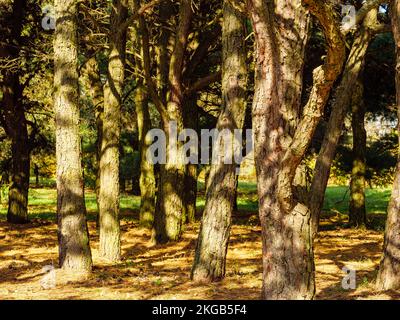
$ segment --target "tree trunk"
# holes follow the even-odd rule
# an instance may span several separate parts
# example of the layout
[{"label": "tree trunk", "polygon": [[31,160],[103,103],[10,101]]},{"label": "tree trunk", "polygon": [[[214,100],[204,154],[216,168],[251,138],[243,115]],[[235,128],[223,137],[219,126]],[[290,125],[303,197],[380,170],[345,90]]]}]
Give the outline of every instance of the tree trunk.
[{"label": "tree trunk", "polygon": [[7,222],[19,224],[28,222],[28,196],[30,172],[30,153],[29,138],[27,130],[27,126],[23,108],[15,109],[14,120],[15,120],[14,125],[15,133],[12,138],[12,174],[11,178],[12,180],[9,192],[9,202],[7,216]]},{"label": "tree trunk", "polygon": [[176,125],[177,132],[181,132],[184,128],[183,110],[184,96],[184,91],[182,77],[183,66],[190,27],[192,16],[191,0],[183,0],[180,5],[179,18],[179,22],[176,31],[176,35],[174,49],[170,59],[169,74],[169,97],[166,108],[166,114],[162,114],[163,129],[166,134],[167,142],[167,164],[161,165],[160,172],[160,183],[158,189],[156,208],[156,214],[154,226],[154,240],[158,243],[164,243],[179,240],[181,236],[183,219],[185,212],[184,200],[185,194],[185,183],[186,168],[181,148],[182,144],[178,143],[175,149],[176,137],[172,137],[169,132],[173,121]]},{"label": "tree trunk", "polygon": [[[391,198],[389,203],[383,250],[383,256],[381,261],[377,278],[376,285],[379,290],[394,290],[400,288],[400,252],[399,248],[400,238],[400,148]],[[400,133],[400,0],[394,0],[391,7],[392,23],[393,33],[396,45],[396,89],[398,113],[399,122],[398,127],[398,132]]]},{"label": "tree trunk", "polygon": [[[185,217],[184,221],[187,223],[191,223],[195,222],[196,209],[197,191],[198,165],[189,163],[186,167],[185,178],[185,196],[184,200],[185,212]],[[185,129],[192,129],[199,133],[199,122],[197,102],[197,95],[195,94],[186,98],[184,114]]]},{"label": "tree trunk", "polygon": [[113,0],[112,5],[109,44],[108,69],[107,82],[104,88],[104,109],[101,153],[100,164],[100,195],[99,199],[100,209],[100,255],[104,258],[112,262],[119,261],[121,253],[120,240],[119,206],[120,188],[119,165],[119,151],[120,133],[121,109],[125,69],[126,31],[121,29],[121,25],[126,21],[128,11],[126,0]]},{"label": "tree trunk", "polygon": [[[2,76],[3,80],[1,89],[3,94],[1,115],[3,120],[2,124],[7,135],[11,140],[12,157],[11,174],[11,185],[9,189],[9,200],[7,216],[7,221],[10,223],[20,224],[28,222],[28,196],[30,168],[30,156],[29,139],[23,103],[23,88],[20,82],[20,71],[15,71],[3,70]],[[4,47],[0,48],[0,55],[13,59],[18,59],[20,52],[19,46],[21,39],[21,34],[25,12],[27,4],[25,0],[16,0],[12,5],[12,10],[10,18],[10,33],[5,35]],[[8,42],[11,46],[6,46]],[[12,44],[18,44],[13,47]]]},{"label": "tree trunk", "polygon": [[[178,143],[175,149],[172,141],[176,141],[178,137],[172,137],[169,133],[171,123],[163,123],[163,127],[167,138],[167,163],[160,166],[160,178],[157,195],[156,208],[156,213],[154,223],[154,233],[153,231],[154,240],[159,244],[179,240],[181,236],[185,213],[184,199],[185,193],[185,184],[186,166],[183,162],[183,155],[181,151],[181,145]],[[179,114],[175,112],[173,118],[176,121],[178,133],[183,130],[183,119],[179,118]]]},{"label": "tree trunk", "polygon": [[353,155],[352,170],[350,186],[349,225],[353,227],[362,228],[366,227],[367,220],[365,202],[365,184],[366,162],[366,132],[364,123],[365,113],[365,108],[363,98],[363,84],[359,78],[354,88],[352,100],[352,119],[353,141]]},{"label": "tree trunk", "polygon": [[[104,101],[104,95],[103,86],[100,77],[100,73],[98,63],[96,56],[91,56],[87,61],[85,70],[88,77],[88,81],[89,91],[91,95],[96,121],[97,136],[96,143],[96,162],[97,160],[96,169],[96,178],[95,185],[96,197],[96,201],[98,212],[96,224],[98,230],[100,226],[99,216],[100,208],[99,200],[100,196],[100,165],[101,151],[102,139],[103,123]],[[88,53],[93,55],[93,52]]]},{"label": "tree trunk", "polygon": [[[236,181],[236,173],[237,163],[225,164],[221,161],[220,163],[211,165],[209,180],[206,197],[206,202],[200,232],[198,237],[194,263],[192,270],[192,279],[196,281],[217,281],[222,279],[225,275],[226,257],[231,225],[231,219],[234,205]],[[223,24],[222,31],[223,53],[222,80],[223,110],[218,120],[217,130],[229,129],[233,136],[234,130],[243,128],[246,106],[247,66],[246,62],[245,33],[244,22],[240,15],[228,0],[223,3]],[[218,142],[221,147],[217,149],[222,157],[225,150],[222,142]]]},{"label": "tree trunk", "polygon": [[54,45],[54,84],[55,92],[54,96],[56,131],[57,184],[57,207],[59,250],[59,265],[64,269],[72,271],[91,272],[92,262],[86,218],[86,213],[83,189],[83,179],[81,161],[81,143],[79,135],[79,100],[78,77],[78,49],[77,26],[77,0],[55,0],[56,22],[56,27]]},{"label": "tree trunk", "polygon": [[141,199],[140,212],[140,224],[145,227],[150,228],[153,226],[155,209],[155,182],[154,165],[147,161],[146,154],[150,143],[145,139],[148,132],[151,128],[151,122],[148,103],[148,97],[142,84],[137,87],[135,94],[135,102],[138,125],[140,148],[140,179],[139,179]]},{"label": "tree trunk", "polygon": [[342,131],[343,125],[347,111],[351,103],[352,94],[358,78],[365,62],[365,58],[368,47],[372,37],[372,33],[369,27],[376,22],[376,11],[372,10],[366,17],[360,31],[354,40],[343,74],[341,82],[336,91],[331,113],[326,131],[316,163],[313,177],[310,189],[310,200],[309,200],[312,219],[312,233],[314,238],[318,231],[320,213],[322,209],[324,201],[325,193],[330,173],[330,169],[335,156],[336,150]]},{"label": "tree trunk", "polygon": [[[313,247],[311,236],[311,215],[306,203],[297,198],[294,186],[296,173],[306,152],[330,94],[331,88],[341,71],[345,56],[345,48],[338,25],[330,8],[326,3],[312,0],[278,1],[273,4],[263,0],[249,0],[249,10],[256,40],[256,65],[255,90],[253,104],[253,120],[255,161],[258,181],[259,212],[262,229],[263,257],[263,279],[262,298],[267,299],[313,299],[315,291]],[[302,5],[302,1],[321,23],[327,43],[327,56],[323,65],[314,70],[313,87],[308,101],[301,114],[300,105],[305,48],[307,40],[309,19]],[[290,29],[286,26],[290,20]]]}]

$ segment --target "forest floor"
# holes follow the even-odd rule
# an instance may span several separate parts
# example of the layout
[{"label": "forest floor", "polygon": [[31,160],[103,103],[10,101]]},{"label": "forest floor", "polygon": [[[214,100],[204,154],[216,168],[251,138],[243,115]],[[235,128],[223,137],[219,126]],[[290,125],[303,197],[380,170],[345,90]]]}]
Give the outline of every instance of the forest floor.
[{"label": "forest floor", "polygon": [[[261,233],[256,212],[247,209],[253,206],[254,196],[244,188],[239,203],[239,212],[235,213],[227,260],[227,276],[222,282],[214,284],[198,284],[191,282],[189,278],[199,223],[186,226],[182,241],[160,246],[151,246],[150,241],[150,231],[137,227],[137,210],[128,207],[128,197],[122,199],[122,219],[121,223],[123,260],[118,265],[109,265],[98,257],[98,237],[93,219],[89,223],[90,236],[94,265],[93,273],[88,279],[81,281],[73,281],[66,279],[57,271],[55,288],[44,289],[42,281],[46,266],[57,265],[58,254],[56,225],[54,219],[54,199],[50,201],[49,194],[53,190],[33,189],[30,196],[37,199],[31,201],[30,211],[34,213],[31,223],[20,226],[13,226],[4,222],[4,207],[0,213],[0,300],[7,299],[258,299],[260,295],[262,266],[261,265]],[[371,209],[370,220],[376,230],[353,230],[344,228],[346,217],[339,209],[345,199],[345,189],[329,189],[325,206],[330,209],[324,215],[321,232],[316,242],[315,250],[317,299],[400,299],[400,292],[376,292],[373,283],[381,254],[383,235],[383,215],[379,212],[387,197],[387,192],[383,190],[375,211]],[[357,290],[343,290],[342,281],[345,274],[341,269],[345,266],[357,272]],[[93,214],[88,203],[89,216]]]}]

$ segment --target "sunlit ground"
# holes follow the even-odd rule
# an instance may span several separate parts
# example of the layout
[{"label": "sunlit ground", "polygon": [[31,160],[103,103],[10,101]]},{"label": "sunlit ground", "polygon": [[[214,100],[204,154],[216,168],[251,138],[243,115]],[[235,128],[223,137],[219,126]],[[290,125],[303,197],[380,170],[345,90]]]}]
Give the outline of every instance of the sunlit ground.
[{"label": "sunlit ground", "polygon": [[[88,280],[78,282],[65,279],[57,272],[56,277],[56,287],[51,289],[42,288],[43,266],[53,265],[57,267],[57,237],[55,221],[55,191],[48,189],[32,189],[30,193],[30,211],[32,223],[22,226],[12,226],[4,222],[5,203],[1,206],[0,237],[0,299],[256,299],[260,298],[261,278],[261,253],[260,230],[256,211],[257,205],[253,185],[241,185],[239,202],[239,212],[235,214],[227,262],[227,278],[218,284],[193,284],[189,279],[199,224],[187,226],[181,242],[162,246],[152,247],[149,242],[150,231],[137,227],[137,210],[140,198],[126,195],[121,198],[123,261],[117,265],[108,265],[98,257],[98,238],[94,220],[96,208],[94,194],[87,191],[87,204],[90,220],[89,224],[94,265],[93,273]],[[317,299],[400,299],[400,292],[379,293],[374,290],[373,283],[380,257],[383,235],[380,227],[365,231],[345,229],[347,204],[345,187],[333,187],[328,190],[323,223],[323,230],[316,242],[315,255],[316,265]],[[371,220],[384,224],[384,214],[389,192],[385,190],[368,190],[368,209],[373,212]],[[357,289],[347,291],[342,288],[343,266],[357,270]],[[201,195],[198,203],[199,215],[204,201]]]}]

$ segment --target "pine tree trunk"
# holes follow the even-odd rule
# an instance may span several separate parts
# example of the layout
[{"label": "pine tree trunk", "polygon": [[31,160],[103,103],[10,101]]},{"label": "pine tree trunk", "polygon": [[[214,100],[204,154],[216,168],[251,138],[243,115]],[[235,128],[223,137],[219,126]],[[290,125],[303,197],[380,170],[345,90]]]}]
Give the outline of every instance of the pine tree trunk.
[{"label": "pine tree trunk", "polygon": [[350,186],[349,225],[353,227],[362,228],[366,227],[367,220],[365,202],[365,184],[366,162],[366,132],[364,123],[365,113],[365,108],[363,98],[363,84],[360,78],[355,86],[352,99],[352,119],[353,141],[353,158],[351,179]]},{"label": "pine tree trunk", "polygon": [[[30,166],[30,154],[29,139],[23,103],[23,88],[20,82],[20,72],[5,70],[1,71],[3,80],[1,89],[2,93],[2,109],[0,110],[3,121],[3,126],[7,135],[11,140],[12,159],[11,172],[11,184],[9,190],[9,200],[7,216],[7,221],[10,223],[20,224],[28,222],[28,197]],[[12,10],[10,22],[10,33],[5,34],[5,43],[19,44],[21,39],[21,33],[23,20],[27,4],[26,0],[16,0],[12,5]],[[1,48],[1,55],[13,59],[17,59],[20,53],[20,46],[9,46],[5,45]]]},{"label": "pine tree trunk", "polygon": [[55,75],[54,84],[55,92],[54,97],[56,129],[57,186],[57,206],[59,253],[59,263],[61,268],[72,271],[91,272],[92,262],[86,218],[86,214],[83,189],[83,179],[81,161],[81,143],[79,135],[79,100],[78,77],[77,0],[55,0],[56,22],[56,27],[54,45],[54,71]]},{"label": "pine tree trunk", "polygon": [[154,165],[147,161],[146,154],[150,143],[145,139],[148,132],[151,128],[151,121],[149,111],[148,100],[147,95],[143,86],[139,85],[135,92],[135,102],[138,125],[140,148],[140,179],[139,179],[141,199],[140,212],[140,224],[145,227],[150,228],[153,226],[155,209],[155,184]]},{"label": "pine tree trunk", "polygon": [[[304,201],[296,196],[295,178],[326,104],[334,83],[341,72],[345,56],[345,46],[337,23],[328,4],[313,0],[294,1],[284,0],[272,4],[264,0],[249,0],[249,10],[256,42],[256,55],[255,88],[253,104],[253,121],[255,162],[258,182],[259,212],[262,229],[263,259],[263,278],[262,299],[313,299],[315,292],[313,245],[311,235],[311,218],[309,209]],[[303,2],[322,25],[327,45],[327,54],[324,64],[313,71],[313,85],[309,99],[301,113],[300,106],[305,47],[307,42],[309,18],[302,4]],[[290,20],[290,28],[286,27]]]},{"label": "pine tree trunk", "polygon": [[162,115],[163,128],[167,139],[167,164],[161,165],[160,172],[160,183],[158,187],[156,206],[156,212],[153,236],[156,243],[165,243],[169,241],[176,241],[180,239],[182,231],[182,224],[184,220],[185,212],[184,200],[185,196],[185,183],[186,167],[184,163],[184,156],[181,149],[181,143],[178,143],[177,148],[173,148],[177,137],[170,137],[169,131],[172,121],[176,123],[178,132],[181,132],[184,128],[183,107],[184,109],[184,89],[183,85],[182,74],[192,15],[193,14],[190,0],[182,0],[180,4],[179,15],[179,22],[176,29],[174,49],[170,58],[169,73],[169,95],[167,105],[167,115]]},{"label": "pine tree trunk", "polygon": [[[154,223],[154,230],[153,234],[155,242],[159,244],[166,243],[170,241],[176,241],[180,239],[182,232],[182,225],[184,221],[185,211],[184,201],[185,191],[185,183],[186,167],[183,161],[183,155],[181,151],[181,144],[177,144],[176,148],[172,145],[176,143],[177,137],[169,136],[170,123],[164,124],[164,131],[167,137],[167,164],[160,165],[160,177],[157,196],[156,207],[156,213]],[[179,112],[171,113],[177,124],[177,131],[180,132],[183,130],[183,119],[179,117]]]},{"label": "pine tree trunk", "polygon": [[[189,163],[186,167],[185,180],[185,196],[184,200],[185,212],[185,217],[184,221],[187,223],[191,223],[195,222],[196,209],[197,191],[198,165]],[[197,96],[195,93],[194,95],[186,98],[184,113],[184,120],[186,129],[192,129],[199,133],[199,123],[197,101]]]},{"label": "pine tree trunk", "polygon": [[[231,219],[235,200],[236,172],[237,163],[226,164],[222,163],[212,164],[211,167],[201,228],[198,238],[194,262],[192,270],[192,279],[196,281],[219,281],[225,276],[226,257],[231,225]],[[224,1],[223,10],[222,40],[223,44],[223,73],[222,77],[223,109],[217,123],[217,130],[228,129],[234,135],[234,130],[243,128],[246,108],[246,96],[247,74],[244,21],[232,6],[229,1]],[[225,150],[223,145],[218,149],[222,156]]]},{"label": "pine tree trunk", "polygon": [[99,195],[100,213],[100,255],[104,258],[112,262],[119,261],[121,253],[120,240],[119,206],[120,192],[119,161],[119,153],[121,109],[125,69],[126,31],[121,30],[121,26],[126,19],[128,13],[126,0],[113,0],[112,5],[109,43],[108,69],[107,82],[104,88],[104,106],[103,123],[102,142],[100,162],[100,191]]},{"label": "pine tree trunk", "polygon": [[331,113],[326,131],[316,163],[313,177],[310,189],[310,205],[312,220],[312,229],[313,237],[315,237],[318,231],[320,213],[323,206],[326,189],[330,174],[330,169],[336,153],[336,149],[342,132],[344,120],[351,103],[352,94],[358,78],[363,67],[368,47],[371,40],[372,34],[368,27],[376,22],[376,11],[368,14],[365,19],[362,27],[354,41],[344,70],[341,82],[336,91]]},{"label": "pine tree trunk", "polygon": [[[400,238],[400,148],[399,151],[399,156],[396,168],[395,176],[391,198],[388,206],[386,227],[384,244],[383,249],[383,256],[380,264],[379,271],[377,276],[376,285],[379,290],[394,290],[400,288],[400,252],[399,248]],[[399,122],[398,127],[398,132],[400,133],[400,0],[394,0],[391,7],[393,35],[395,40],[396,48],[396,90],[398,113]]]},{"label": "pine tree trunk", "polygon": [[[91,56],[87,62],[85,70],[87,74],[88,78],[88,83],[89,89],[94,107],[94,111],[95,115],[96,123],[97,136],[96,141],[96,178],[95,185],[96,197],[96,201],[98,212],[96,220],[96,226],[98,230],[100,226],[99,218],[100,206],[99,202],[100,194],[100,165],[101,151],[102,139],[103,123],[104,101],[104,97],[103,86],[100,77],[100,73],[98,63],[96,56]],[[93,52],[88,53],[93,55]]]},{"label": "pine tree trunk", "polygon": [[15,117],[19,112],[19,120],[15,122],[16,133],[12,140],[12,174],[11,178],[12,180],[9,192],[9,202],[7,216],[7,222],[19,224],[28,222],[28,196],[30,172],[30,149],[26,121],[24,113],[20,107],[20,111],[16,110]]}]

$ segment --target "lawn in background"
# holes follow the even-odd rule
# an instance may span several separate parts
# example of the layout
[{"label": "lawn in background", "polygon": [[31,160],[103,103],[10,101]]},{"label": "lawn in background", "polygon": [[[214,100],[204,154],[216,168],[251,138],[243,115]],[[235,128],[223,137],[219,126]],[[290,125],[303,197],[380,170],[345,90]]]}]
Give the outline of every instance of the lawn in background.
[{"label": "lawn in background", "polygon": [[[49,188],[51,181],[41,188],[31,188],[29,194],[29,214],[31,218],[50,219],[55,219],[56,205],[56,192],[55,188]],[[330,186],[327,190],[323,210],[325,216],[331,216],[336,215],[347,216],[348,212],[349,196],[349,191],[347,186]],[[366,204],[368,215],[373,219],[378,216],[385,216],[387,204],[390,197],[391,188],[366,189]],[[256,183],[239,182],[238,210],[242,212],[253,213],[257,212],[258,206],[256,187]],[[120,204],[121,210],[123,217],[135,217],[140,205],[140,197],[127,194],[122,194]],[[85,194],[87,212],[90,220],[94,219],[97,212],[96,200],[94,191],[86,189]],[[199,194],[197,202],[198,212],[204,208],[205,201],[204,190],[204,183],[199,182]],[[0,219],[5,219],[7,211],[7,192],[3,191],[0,208]]]}]

